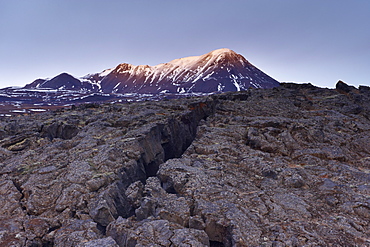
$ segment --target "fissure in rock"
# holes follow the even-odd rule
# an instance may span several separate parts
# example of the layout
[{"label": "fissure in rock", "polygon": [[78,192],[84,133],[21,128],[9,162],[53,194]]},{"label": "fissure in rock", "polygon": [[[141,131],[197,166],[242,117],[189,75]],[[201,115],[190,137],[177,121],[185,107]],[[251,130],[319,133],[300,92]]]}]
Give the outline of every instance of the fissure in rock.
[{"label": "fissure in rock", "polygon": [[206,118],[214,113],[214,103],[212,101],[208,103],[203,102],[194,104],[188,107],[192,110],[179,117],[173,117],[168,120],[166,124],[159,124],[152,128],[149,132],[140,142],[141,145],[145,151],[137,163],[144,166],[146,174],[146,178],[156,175],[160,165],[170,159],[175,158],[179,158],[192,143],[196,135],[198,125],[201,120]]},{"label": "fissure in rock", "polygon": [[214,104],[211,100],[209,103],[196,103],[190,106],[190,110],[179,116],[173,116],[164,123],[157,124],[149,128],[145,135],[141,136],[138,141],[143,151],[136,163],[128,166],[122,167],[120,180],[116,183],[116,188],[109,193],[111,198],[105,198],[104,204],[100,205],[100,200],[96,202],[98,206],[90,213],[101,228],[103,235],[105,231],[105,228],[113,218],[107,220],[112,214],[115,219],[119,216],[126,218],[134,215],[135,208],[129,205],[127,198],[123,193],[129,185],[139,180],[145,184],[147,178],[155,176],[161,164],[170,159],[180,157],[191,144],[195,138],[199,122],[212,114],[214,110]]}]

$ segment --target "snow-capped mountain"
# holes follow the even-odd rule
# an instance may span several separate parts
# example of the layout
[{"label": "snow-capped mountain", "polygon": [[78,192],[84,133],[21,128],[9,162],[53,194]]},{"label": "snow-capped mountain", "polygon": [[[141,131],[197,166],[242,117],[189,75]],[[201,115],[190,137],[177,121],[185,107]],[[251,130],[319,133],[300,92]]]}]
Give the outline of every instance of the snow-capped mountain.
[{"label": "snow-capped mountain", "polygon": [[62,74],[49,80],[37,80],[24,88],[45,88],[75,90],[79,90],[106,93],[149,93],[153,94],[162,93],[207,93],[246,90],[251,87],[256,88],[269,88],[278,86],[279,82],[269,76],[251,64],[241,55],[229,49],[224,48],[216,50],[201,56],[196,56],[177,59],[167,63],[160,64],[155,66],[141,65],[137,66],[125,63],[120,64],[116,67],[96,74],[90,74],[79,79],[65,73]]},{"label": "snow-capped mountain", "polygon": [[123,102],[147,100],[155,100],[205,95],[221,92],[246,90],[251,87],[256,88],[270,88],[279,86],[279,82],[267,75],[247,61],[244,57],[228,49],[219,49],[204,55],[182,58],[154,66],[142,65],[137,66],[125,63],[120,64],[114,68],[107,69],[99,73],[91,74],[78,78],[64,72],[50,79],[38,79],[22,88],[12,87],[0,89],[0,117],[44,111],[61,108],[84,103],[107,102]]},{"label": "snow-capped mountain", "polygon": [[161,93],[159,92],[176,93],[182,93],[201,92],[205,93],[246,90],[250,87],[259,88],[271,88],[279,85],[279,83],[258,69],[250,63],[242,56],[229,49],[219,49],[201,56],[188,57],[177,59],[170,62],[153,66],[142,65],[138,66],[124,63],[119,65],[108,74],[101,80],[101,87],[104,93],[116,92]]}]

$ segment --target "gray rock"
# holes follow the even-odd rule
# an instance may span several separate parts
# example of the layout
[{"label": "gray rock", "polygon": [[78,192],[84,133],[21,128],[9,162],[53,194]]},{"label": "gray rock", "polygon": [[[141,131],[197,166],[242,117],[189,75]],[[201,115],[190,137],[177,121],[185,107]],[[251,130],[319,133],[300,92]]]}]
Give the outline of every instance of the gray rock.
[{"label": "gray rock", "polygon": [[54,231],[56,232],[49,233],[49,237],[53,240],[55,246],[66,247],[70,247],[77,246],[82,243],[88,242],[101,237],[99,230],[97,228],[97,224],[91,221],[75,220],[69,224],[62,227]]},{"label": "gray rock", "polygon": [[41,136],[46,137],[47,137],[52,140],[52,139],[57,138],[66,139],[64,140],[70,139],[77,135],[79,131],[77,126],[69,124],[66,124],[58,122],[55,122],[43,128],[42,131]]},{"label": "gray rock", "polygon": [[173,246],[185,247],[186,246],[209,246],[209,239],[207,235],[204,231],[188,228],[185,228],[181,229],[177,229],[173,231],[173,235],[170,240],[171,240]]},{"label": "gray rock", "polygon": [[144,185],[140,182],[142,181],[137,181],[133,183],[126,189],[125,193],[128,199],[133,207],[137,208],[140,206],[140,202],[143,196],[144,189]]},{"label": "gray rock", "polygon": [[207,234],[203,231],[194,229],[184,228],[174,223],[164,220],[148,220],[136,222],[131,220],[121,219],[120,218],[108,225],[107,234],[108,235],[115,239],[119,246],[209,246],[209,240]]},{"label": "gray rock", "polygon": [[21,193],[17,188],[14,182],[10,180],[2,180],[0,183],[0,215],[5,216],[25,215],[23,210],[20,201],[23,195]]},{"label": "gray rock", "polygon": [[77,246],[80,247],[103,247],[101,246],[108,247],[119,247],[119,246],[115,241],[114,239],[110,237],[107,237],[105,238],[93,240],[83,243],[78,244]]},{"label": "gray rock", "polygon": [[369,246],[369,185],[370,95],[365,87],[358,89],[340,84],[341,90],[323,89],[307,84],[289,84],[272,89],[222,94],[207,97],[122,104],[95,104],[33,115],[0,119],[0,246],[210,246]]}]

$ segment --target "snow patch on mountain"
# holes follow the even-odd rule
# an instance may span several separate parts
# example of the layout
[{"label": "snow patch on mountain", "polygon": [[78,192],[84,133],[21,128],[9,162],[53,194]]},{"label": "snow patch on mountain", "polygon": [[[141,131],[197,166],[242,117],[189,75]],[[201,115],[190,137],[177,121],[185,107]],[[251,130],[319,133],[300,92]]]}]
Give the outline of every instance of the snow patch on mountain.
[{"label": "snow patch on mountain", "polygon": [[106,76],[113,71],[113,68],[104,70],[100,73],[99,72],[99,76],[104,77]]}]

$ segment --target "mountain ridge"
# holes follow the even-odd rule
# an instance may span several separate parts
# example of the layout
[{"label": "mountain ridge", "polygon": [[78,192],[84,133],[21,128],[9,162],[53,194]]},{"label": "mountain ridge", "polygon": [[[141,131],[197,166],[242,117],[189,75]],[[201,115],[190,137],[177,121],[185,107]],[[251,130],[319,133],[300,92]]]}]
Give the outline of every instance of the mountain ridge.
[{"label": "mountain ridge", "polygon": [[[25,89],[48,88],[56,89],[63,88],[73,90],[77,90],[106,93],[184,93],[201,92],[206,93],[247,90],[249,87],[258,88],[269,88],[278,86],[279,82],[266,74],[253,65],[241,55],[227,48],[221,48],[200,56],[194,56],[176,59],[166,63],[162,63],[154,66],[144,65],[134,65],[127,63],[121,63],[114,68],[106,69],[99,73],[91,74],[78,78],[72,76],[66,73],[63,73],[49,80],[38,79],[24,87]],[[64,80],[67,85],[62,85]]]},{"label": "mountain ridge", "polygon": [[22,87],[11,87],[0,89],[0,102],[2,106],[0,110],[0,116],[8,116],[60,109],[60,108],[74,106],[84,103],[122,102],[145,101],[154,101],[165,99],[180,98],[216,94],[232,91],[243,91],[253,88],[261,88],[265,89],[278,87],[280,83],[257,68],[241,55],[227,48],[215,50],[203,55],[181,58],[153,66],[145,65],[134,65],[126,63],[122,63],[113,68],[109,68],[97,73],[91,73],[81,77],[76,77],[65,72],[49,79],[38,79]]}]

